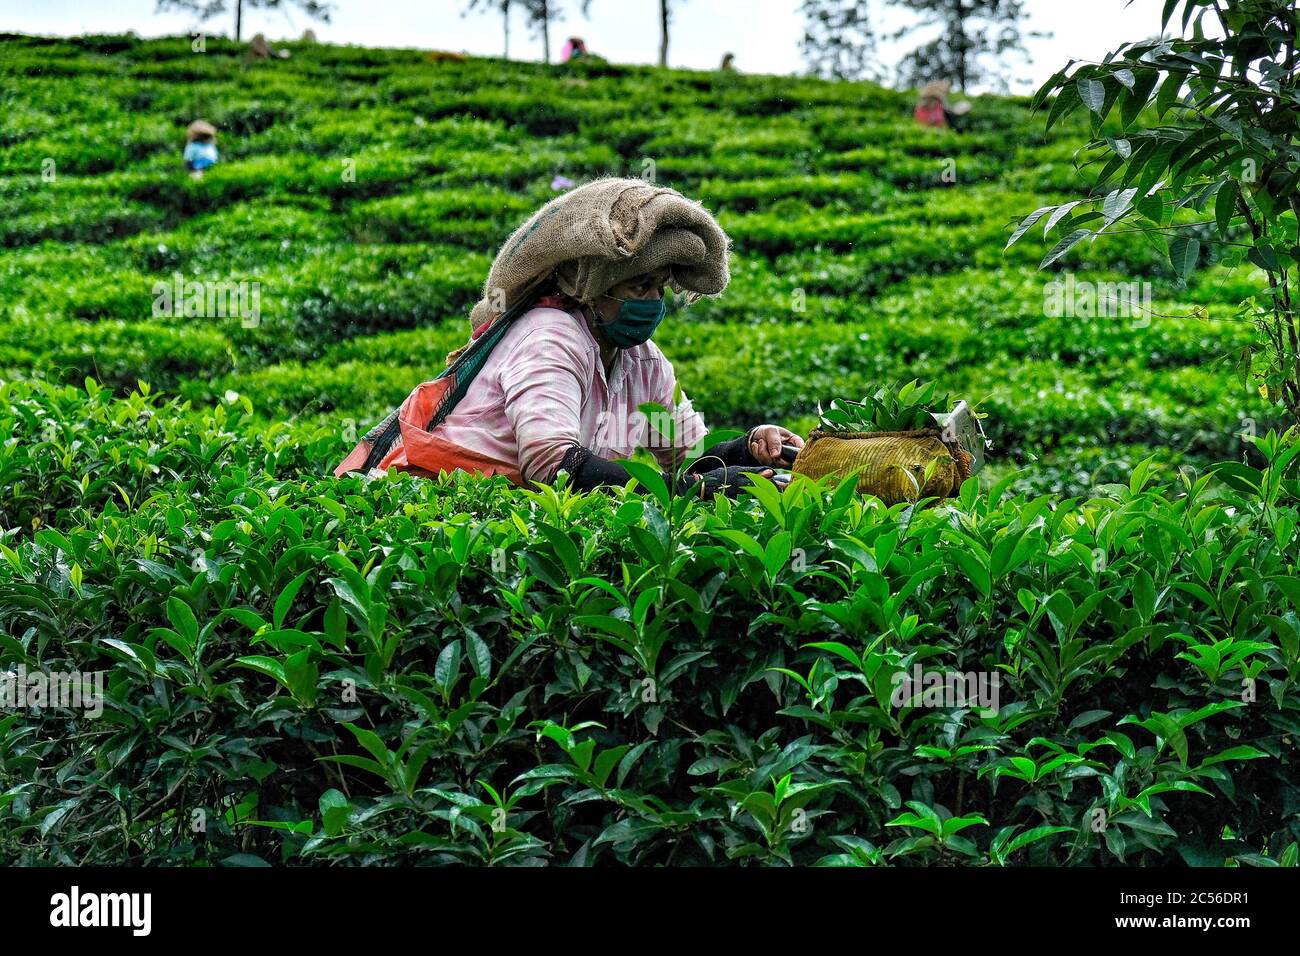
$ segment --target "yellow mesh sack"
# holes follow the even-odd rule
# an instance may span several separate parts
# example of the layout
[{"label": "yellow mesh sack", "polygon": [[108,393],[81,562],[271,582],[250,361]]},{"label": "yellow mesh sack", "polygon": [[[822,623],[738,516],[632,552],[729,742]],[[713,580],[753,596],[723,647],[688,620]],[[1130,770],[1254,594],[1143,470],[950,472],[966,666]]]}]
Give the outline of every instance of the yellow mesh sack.
[{"label": "yellow mesh sack", "polygon": [[[927,497],[945,498],[956,495],[963,481],[971,475],[971,458],[963,449],[945,445],[937,429],[896,432],[834,432],[814,429],[792,465],[792,472],[817,479],[830,475],[840,479],[854,474],[858,475],[857,491],[873,495],[890,505]],[[924,473],[931,462],[936,462],[934,471],[927,483]]]}]

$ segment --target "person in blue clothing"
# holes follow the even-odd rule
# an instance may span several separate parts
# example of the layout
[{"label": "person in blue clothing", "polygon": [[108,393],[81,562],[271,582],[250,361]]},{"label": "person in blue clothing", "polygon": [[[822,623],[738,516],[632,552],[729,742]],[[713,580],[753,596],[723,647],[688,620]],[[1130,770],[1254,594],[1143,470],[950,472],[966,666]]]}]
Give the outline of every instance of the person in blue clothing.
[{"label": "person in blue clothing", "polygon": [[205,170],[214,165],[218,160],[218,152],[216,146],[216,130],[211,124],[203,120],[196,120],[187,128],[187,143],[183,153],[184,166],[193,178],[201,178]]}]

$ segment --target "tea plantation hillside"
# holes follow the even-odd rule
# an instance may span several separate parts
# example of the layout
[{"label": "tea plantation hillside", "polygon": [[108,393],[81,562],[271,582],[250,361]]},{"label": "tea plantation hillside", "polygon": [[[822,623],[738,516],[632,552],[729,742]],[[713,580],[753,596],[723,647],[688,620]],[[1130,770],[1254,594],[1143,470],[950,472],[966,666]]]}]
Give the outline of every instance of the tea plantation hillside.
[{"label": "tea plantation hillside", "polygon": [[[11,705],[0,718],[0,862],[122,863],[863,864],[1296,864],[1300,803],[1294,769],[1300,663],[1295,446],[1265,435],[1278,419],[1220,363],[1254,336],[1233,314],[1260,276],[1210,263],[1186,283],[1172,273],[1165,248],[1130,233],[1079,247],[1045,273],[1038,238],[1004,249],[1013,219],[1087,188],[1071,160],[1084,131],[1044,125],[1019,99],[979,97],[963,134],[915,126],[910,95],[863,84],[585,64],[561,67],[294,43],[290,60],[252,63],[223,40],[52,39],[0,37],[0,667],[105,674],[103,714]],[[844,488],[760,488],[735,502],[671,498],[661,485],[594,495],[513,490],[500,481],[326,478],[356,435],[434,373],[468,334],[467,317],[497,246],[555,187],[607,173],[652,176],[714,209],[734,242],[732,285],[723,296],[671,313],[657,338],[711,426],[813,425],[818,405],[889,380],[932,379],[987,411],[993,466],[949,505],[887,509]],[[991,710],[892,700],[899,676],[924,670],[998,677],[1002,694]],[[257,282],[257,316],[158,314],[156,284]],[[1151,312],[1122,318],[1046,307],[1050,283],[1151,283]],[[200,116],[216,124],[223,161],[198,181],[179,169],[186,124]]]},{"label": "tea plantation hillside", "polygon": [[[1247,269],[1202,272],[1189,290],[1177,287],[1163,248],[1133,235],[1098,243],[1065,260],[1080,281],[1153,282],[1153,315],[1116,319],[1046,315],[1041,242],[1003,250],[1010,219],[1080,192],[1070,157],[1083,138],[1074,130],[1049,140],[1021,102],[981,98],[965,136],[913,125],[910,96],[855,84],[601,66],[554,69],[493,61],[431,62],[422,53],[297,46],[290,61],[247,65],[219,40],[197,55],[186,41],[10,39],[3,42],[7,86],[0,149],[0,367],[80,383],[88,374],[119,392],[139,382],[206,403],[233,389],[269,419],[370,423],[440,365],[443,355],[467,336],[466,316],[497,246],[515,225],[550,196],[553,176],[652,175],[716,210],[735,242],[734,280],[727,294],[666,325],[661,340],[696,403],[715,426],[774,420],[809,427],[817,404],[886,379],[936,378],[950,391],[982,402],[1002,461],[1058,450],[1068,490],[1111,479],[1149,452],[1204,461],[1240,455],[1243,417],[1265,425],[1258,402],[1211,362],[1249,340],[1250,331],[1229,318],[1252,281]],[[260,316],[254,329],[239,319],[153,318],[154,283],[187,280],[260,282]],[[177,173],[184,126],[197,116],[217,124],[224,162],[200,183]]]}]

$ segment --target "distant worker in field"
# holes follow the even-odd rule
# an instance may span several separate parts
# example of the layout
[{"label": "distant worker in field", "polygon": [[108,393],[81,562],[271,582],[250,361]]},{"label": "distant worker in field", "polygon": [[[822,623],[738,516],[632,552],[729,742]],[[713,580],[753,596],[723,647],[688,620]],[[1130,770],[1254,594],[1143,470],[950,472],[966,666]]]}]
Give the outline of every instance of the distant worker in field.
[{"label": "distant worker in field", "polygon": [[589,52],[583,39],[576,36],[570,36],[562,50],[561,59],[562,63],[577,59],[589,57]]},{"label": "distant worker in field", "polygon": [[[665,288],[690,300],[721,293],[727,285],[729,240],[710,212],[675,191],[634,178],[606,178],[585,184],[549,201],[506,240],[489,271],[483,296],[471,312],[472,339],[447,357],[448,367],[437,379],[418,385],[399,408],[367,433],[334,473],[394,468],[426,476],[457,470],[506,476],[517,484],[552,483],[563,470],[574,488],[626,484],[632,475],[619,460],[645,448],[669,474],[665,477],[679,493],[734,493],[756,473],[775,478],[774,466],[789,460],[804,441],[783,427],[765,423],[703,452],[706,425],[680,388],[671,362],[651,339],[666,315]],[[649,402],[663,409],[646,416],[640,407]]]},{"label": "distant worker in field", "polygon": [[263,33],[257,33],[251,40],[248,52],[249,59],[267,59],[271,58],[286,59],[290,57],[290,51],[286,49],[272,49]]},{"label": "distant worker in field", "polygon": [[970,110],[970,104],[967,100],[958,103],[950,109],[947,102],[949,86],[945,81],[935,81],[921,88],[913,119],[922,124],[937,128],[948,128],[961,129],[962,119]]},{"label": "distant worker in field", "polygon": [[184,168],[190,173],[191,177],[197,179],[201,178],[206,170],[217,163],[219,158],[216,146],[216,130],[208,121],[196,120],[187,127],[187,141],[183,153]]},{"label": "distant worker in field", "polygon": [[723,57],[720,66],[720,70],[726,72],[735,72],[734,59],[734,54],[730,52],[726,52]]}]

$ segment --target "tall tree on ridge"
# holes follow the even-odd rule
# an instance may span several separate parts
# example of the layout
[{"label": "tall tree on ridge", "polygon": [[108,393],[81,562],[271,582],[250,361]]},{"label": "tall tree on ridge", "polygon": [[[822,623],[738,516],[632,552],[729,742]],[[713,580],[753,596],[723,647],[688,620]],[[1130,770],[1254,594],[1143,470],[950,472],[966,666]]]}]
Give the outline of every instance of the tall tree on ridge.
[{"label": "tall tree on ridge", "polygon": [[[324,0],[232,0],[235,14],[235,41],[240,42],[242,38],[242,21],[245,5],[250,9],[281,9],[294,6],[310,17],[328,23],[334,5]],[[227,12],[227,0],[156,0],[156,13],[171,10],[187,11],[196,14],[201,22]]]},{"label": "tall tree on ridge", "polygon": [[1010,88],[1002,63],[1007,54],[1015,53],[1027,58],[1024,37],[1040,38],[1049,35],[1040,32],[1024,33],[1024,22],[1027,17],[1024,0],[887,0],[892,5],[901,7],[918,16],[916,22],[897,31],[890,39],[901,39],[917,31],[938,27],[941,31],[936,38],[915,48],[904,57],[897,69],[897,81],[904,86],[918,86],[934,80],[947,80],[963,93],[980,84],[1002,91]]},{"label": "tall tree on ridge", "polygon": [[833,79],[858,80],[873,76],[876,72],[876,37],[871,25],[870,0],[803,0],[801,11],[805,20],[805,33],[800,45],[803,57],[811,74]]},{"label": "tall tree on ridge", "polygon": [[504,50],[503,57],[508,60],[510,56],[510,14],[513,0],[468,0],[468,5],[462,16],[474,11],[481,7],[496,7],[502,14],[504,38]]},{"label": "tall tree on ridge", "polygon": [[671,13],[671,0],[659,0],[659,15],[661,31],[661,40],[659,58],[659,65],[666,68],[668,64],[669,32]]},{"label": "tall tree on ridge", "polygon": [[552,19],[560,19],[562,13],[558,8],[558,0],[520,0],[530,24],[535,30],[540,32],[544,48],[544,62],[550,64],[549,26]]}]

